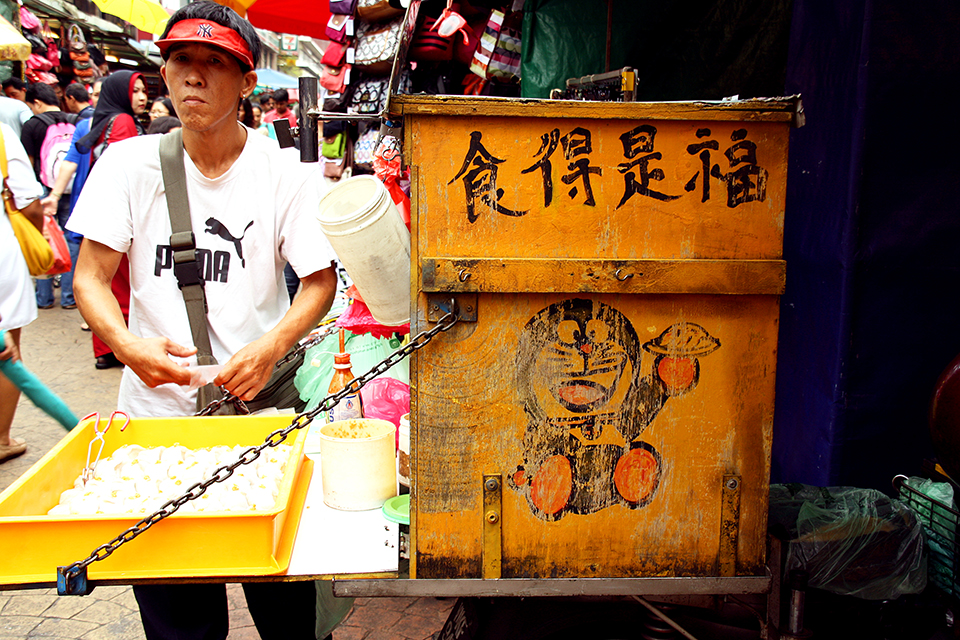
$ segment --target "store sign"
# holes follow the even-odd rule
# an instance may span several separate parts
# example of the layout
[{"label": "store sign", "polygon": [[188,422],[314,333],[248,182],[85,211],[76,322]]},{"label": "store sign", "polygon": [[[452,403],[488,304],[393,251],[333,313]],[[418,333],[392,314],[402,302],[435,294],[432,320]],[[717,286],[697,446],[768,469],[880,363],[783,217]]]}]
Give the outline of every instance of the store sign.
[{"label": "store sign", "polygon": [[281,39],[280,48],[282,52],[293,53],[298,51],[299,38],[295,35],[282,34]]}]

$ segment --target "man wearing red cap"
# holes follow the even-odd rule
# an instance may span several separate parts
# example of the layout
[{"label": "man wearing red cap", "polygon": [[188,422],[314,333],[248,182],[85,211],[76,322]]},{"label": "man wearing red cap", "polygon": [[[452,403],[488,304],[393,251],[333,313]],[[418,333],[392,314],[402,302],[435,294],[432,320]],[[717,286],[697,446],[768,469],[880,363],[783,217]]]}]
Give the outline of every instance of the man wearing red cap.
[{"label": "man wearing red cap", "polygon": [[[261,44],[251,25],[227,8],[206,0],[184,6],[172,16],[158,45],[165,63],[161,70],[182,127],[185,171],[199,275],[204,284],[208,327],[214,356],[224,367],[214,382],[242,399],[252,399],[267,382],[275,363],[327,313],[335,292],[334,255],[315,220],[314,210],[323,184],[313,165],[301,165],[295,152],[280,150],[273,141],[250,132],[236,121],[237,105],[255,89]],[[191,374],[182,364],[195,364],[193,341],[184,301],[172,266],[171,229],[159,159],[159,136],[141,136],[110,145],[92,170],[68,226],[85,237],[76,269],[76,297],[83,317],[126,366],[121,383],[118,407],[135,417],[193,415],[197,393],[189,389]],[[136,586],[135,591],[148,640],[171,638],[224,639],[228,631],[227,603],[224,585]],[[329,583],[291,582],[244,585],[248,605],[262,639],[311,640],[329,634],[332,616],[322,611],[329,594]],[[131,302],[129,330],[110,291],[110,281],[124,253],[130,258]],[[291,263],[302,281],[300,295],[291,303],[284,287],[283,266]]]}]

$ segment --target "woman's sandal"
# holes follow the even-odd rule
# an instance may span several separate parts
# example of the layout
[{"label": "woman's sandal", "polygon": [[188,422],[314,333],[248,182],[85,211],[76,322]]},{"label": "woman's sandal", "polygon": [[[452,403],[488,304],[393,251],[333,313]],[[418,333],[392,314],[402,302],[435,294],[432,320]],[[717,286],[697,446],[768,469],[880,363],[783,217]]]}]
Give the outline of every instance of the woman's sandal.
[{"label": "woman's sandal", "polygon": [[25,453],[27,449],[26,443],[22,441],[10,438],[10,441],[14,444],[8,445],[0,445],[0,463],[19,456]]}]

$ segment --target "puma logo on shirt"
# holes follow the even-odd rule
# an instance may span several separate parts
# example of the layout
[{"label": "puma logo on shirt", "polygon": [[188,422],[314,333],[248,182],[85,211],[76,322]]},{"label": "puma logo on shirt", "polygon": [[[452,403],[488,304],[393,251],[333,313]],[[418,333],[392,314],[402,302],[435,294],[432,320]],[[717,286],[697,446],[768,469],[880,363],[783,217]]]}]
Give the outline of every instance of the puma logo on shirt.
[{"label": "puma logo on shirt", "polygon": [[[213,250],[197,247],[196,252],[197,267],[201,278],[204,282],[228,282],[230,262],[230,253],[226,251]],[[206,222],[207,227],[205,231],[212,235],[217,236],[233,245],[241,264],[245,269],[245,259],[243,255],[242,242],[247,231],[255,223],[251,220],[243,230],[243,234],[237,239],[223,224],[214,217],[209,217]],[[160,277],[163,271],[173,269],[173,252],[170,245],[157,245],[154,275]]]},{"label": "puma logo on shirt", "polygon": [[253,224],[252,219],[245,227],[242,235],[238,238],[234,237],[224,225],[214,217],[211,217],[206,220],[207,227],[205,231],[212,235],[216,235],[225,240],[234,244],[238,256],[241,260],[241,266],[245,268],[245,261],[242,251],[242,241],[245,236],[246,232]]}]

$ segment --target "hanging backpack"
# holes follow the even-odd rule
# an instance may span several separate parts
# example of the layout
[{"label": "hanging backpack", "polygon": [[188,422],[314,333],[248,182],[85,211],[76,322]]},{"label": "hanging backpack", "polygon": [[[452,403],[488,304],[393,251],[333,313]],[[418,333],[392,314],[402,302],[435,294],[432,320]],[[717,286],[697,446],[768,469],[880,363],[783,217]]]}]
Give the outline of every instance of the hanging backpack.
[{"label": "hanging backpack", "polygon": [[[61,112],[57,115],[48,112],[37,116],[48,125],[45,134],[40,151],[40,174],[41,182],[49,188],[53,188],[61,163],[69,151],[78,118],[75,114],[66,114]],[[72,188],[72,179],[63,192],[70,193]]]}]

